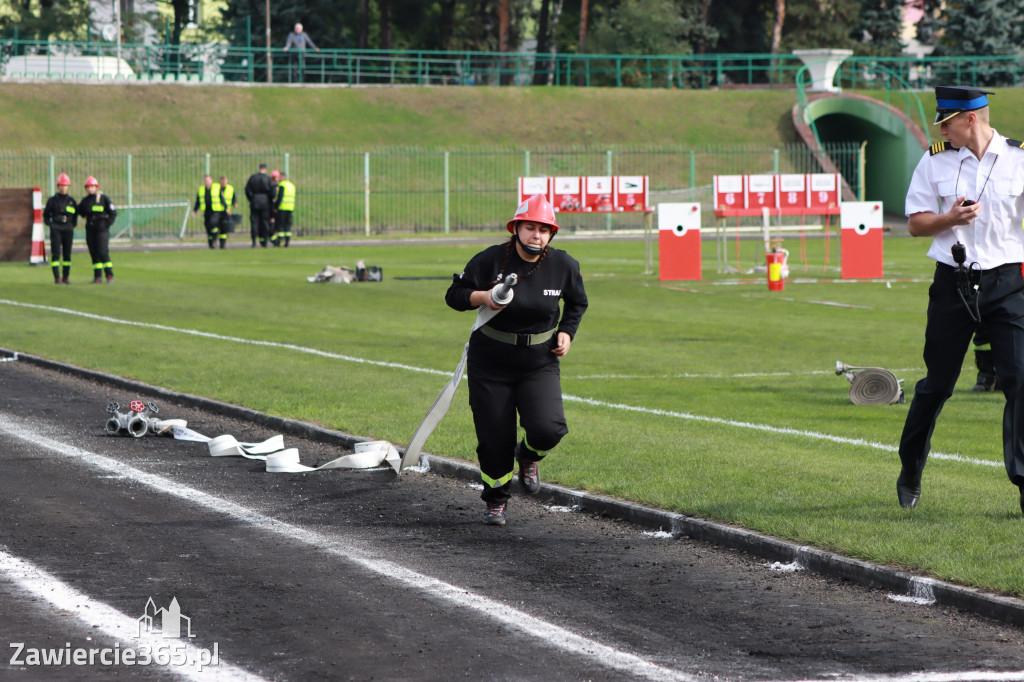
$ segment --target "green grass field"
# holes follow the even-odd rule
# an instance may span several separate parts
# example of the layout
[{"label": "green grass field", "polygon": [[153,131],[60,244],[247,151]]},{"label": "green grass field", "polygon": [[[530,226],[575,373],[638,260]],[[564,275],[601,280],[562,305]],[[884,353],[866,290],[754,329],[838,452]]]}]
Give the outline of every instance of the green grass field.
[{"label": "green grass field", "polygon": [[[794,261],[792,280],[783,292],[769,292],[762,276],[716,275],[713,243],[704,242],[704,281],[663,283],[645,274],[642,241],[568,241],[555,242],[580,259],[591,304],[571,353],[561,366],[570,434],[542,467],[543,479],[696,516],[723,521],[852,556],[1018,596],[1024,595],[1024,526],[1014,488],[1003,472],[1000,429],[1003,396],[970,392],[974,374],[971,357],[933,437],[934,452],[962,457],[930,460],[920,508],[903,511],[896,502],[894,482],[900,466],[895,450],[908,405],[856,406],[849,401],[847,380],[834,374],[835,362],[891,368],[904,382],[909,397],[923,370],[921,351],[930,262],[925,256],[927,241],[889,236],[885,246],[886,283],[843,283],[834,268],[824,271],[821,240],[808,242],[809,268]],[[76,249],[71,287],[54,287],[48,268],[0,264],[0,346],[404,445],[458,360],[474,316],[453,312],[442,302],[447,280],[399,277],[449,277],[482,247],[478,244],[395,245],[346,245],[264,250],[115,252],[116,285],[90,286],[85,252]],[[464,387],[449,414],[426,445],[434,453],[473,460],[475,441]],[[304,279],[326,264],[353,266],[358,259],[384,268],[384,282],[315,286]],[[753,241],[742,245],[741,262],[753,266],[759,246]],[[97,430],[103,427],[105,405],[96,405]],[[836,239],[829,260],[838,262]]]}]

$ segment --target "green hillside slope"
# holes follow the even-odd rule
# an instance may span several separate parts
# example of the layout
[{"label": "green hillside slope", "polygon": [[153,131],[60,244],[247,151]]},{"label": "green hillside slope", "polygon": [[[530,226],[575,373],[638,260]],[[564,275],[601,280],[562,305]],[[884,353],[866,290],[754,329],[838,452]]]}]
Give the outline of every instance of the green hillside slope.
[{"label": "green hillside slope", "polygon": [[320,88],[0,83],[0,146],[6,150],[159,146],[192,147],[319,145],[357,149],[398,145],[443,147],[512,144],[525,149],[555,145],[677,144],[694,145],[751,143],[776,144],[794,140],[789,113],[797,98],[794,90],[732,91],[472,87],[460,88]]}]

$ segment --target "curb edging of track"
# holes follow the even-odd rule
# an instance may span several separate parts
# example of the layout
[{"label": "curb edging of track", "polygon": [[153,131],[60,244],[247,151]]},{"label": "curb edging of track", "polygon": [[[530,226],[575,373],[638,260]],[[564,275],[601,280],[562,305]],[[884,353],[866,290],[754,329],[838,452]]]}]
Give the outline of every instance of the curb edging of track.
[{"label": "curb edging of track", "polygon": [[[542,482],[537,498],[655,530],[659,530],[751,554],[769,561],[790,562],[823,575],[848,580],[862,586],[933,599],[935,604],[967,611],[998,621],[1020,626],[1024,625],[1024,600],[988,593],[981,590],[914,575],[888,567],[789,542],[757,532],[703,519],[646,507],[626,501]],[[0,348],[0,355],[52,370],[66,373],[125,389],[158,395],[185,405],[223,416],[245,420],[291,435],[350,449],[357,443],[371,440],[295,420],[276,417],[250,409],[197,396],[169,390],[113,375]],[[420,457],[430,472],[479,483],[479,469],[465,462],[425,453]]]}]

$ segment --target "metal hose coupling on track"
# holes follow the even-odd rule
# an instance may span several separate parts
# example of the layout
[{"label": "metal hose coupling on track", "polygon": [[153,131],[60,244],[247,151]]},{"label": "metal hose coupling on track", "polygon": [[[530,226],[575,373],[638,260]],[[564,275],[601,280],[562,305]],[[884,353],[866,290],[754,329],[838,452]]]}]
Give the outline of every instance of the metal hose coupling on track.
[{"label": "metal hose coupling on track", "polygon": [[119,403],[115,401],[108,404],[107,412],[111,414],[105,425],[105,430],[108,435],[117,435],[124,432],[136,438],[141,438],[148,434],[159,435],[169,435],[174,428],[187,426],[187,421],[178,419],[163,420],[148,416],[147,413],[155,415],[159,413],[159,409],[153,402],[145,403],[137,400],[130,403],[130,411],[121,413]]},{"label": "metal hose coupling on track", "polygon": [[876,405],[905,403],[905,394],[901,385],[903,380],[898,379],[891,371],[877,367],[854,367],[837,360],[835,368],[836,375],[845,375],[847,380],[851,383],[850,392],[850,399],[854,404],[863,405]]}]

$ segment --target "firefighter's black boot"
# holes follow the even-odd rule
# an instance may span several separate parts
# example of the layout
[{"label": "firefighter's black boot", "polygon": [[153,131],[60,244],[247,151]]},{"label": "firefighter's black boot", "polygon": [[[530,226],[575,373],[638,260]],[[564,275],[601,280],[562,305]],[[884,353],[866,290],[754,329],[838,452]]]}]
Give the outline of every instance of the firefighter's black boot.
[{"label": "firefighter's black boot", "polygon": [[975,350],[976,365],[979,371],[977,376],[976,383],[971,389],[975,392],[989,392],[999,388],[999,383],[998,378],[995,372],[990,350]]}]

